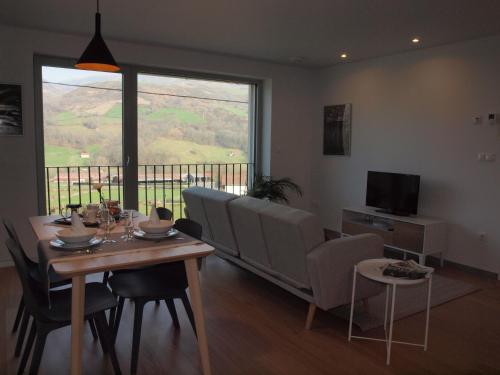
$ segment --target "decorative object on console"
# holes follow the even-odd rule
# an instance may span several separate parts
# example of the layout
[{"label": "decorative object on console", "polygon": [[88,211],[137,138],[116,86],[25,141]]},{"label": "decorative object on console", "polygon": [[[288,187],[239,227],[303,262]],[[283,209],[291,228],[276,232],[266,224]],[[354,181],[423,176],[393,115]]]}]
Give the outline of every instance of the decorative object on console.
[{"label": "decorative object on console", "polygon": [[298,196],[302,196],[302,189],[288,177],[276,180],[275,180],[270,176],[263,176],[261,173],[257,173],[252,184],[252,188],[246,194],[255,198],[264,199],[275,202],[283,202],[288,204],[289,202],[286,192],[287,189],[295,192]]},{"label": "decorative object on console", "polygon": [[323,154],[326,155],[331,155],[350,156],[351,152],[351,104],[344,104],[340,105],[324,106],[324,131]]},{"label": "decorative object on console", "polygon": [[22,110],[22,90],[21,85],[5,84],[0,84],[0,135],[23,135]]}]

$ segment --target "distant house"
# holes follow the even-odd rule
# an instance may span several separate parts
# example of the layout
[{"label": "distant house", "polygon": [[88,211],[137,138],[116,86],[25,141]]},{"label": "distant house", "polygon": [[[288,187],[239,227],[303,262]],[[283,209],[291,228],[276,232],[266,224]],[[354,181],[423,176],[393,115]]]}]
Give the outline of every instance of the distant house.
[{"label": "distant house", "polygon": [[90,154],[86,152],[82,152],[81,151],[80,156],[82,159],[86,159],[90,158]]},{"label": "distant house", "polygon": [[211,181],[210,177],[205,175],[202,173],[197,173],[199,174],[193,173],[187,173],[182,175],[182,181],[191,183],[202,182],[209,182]]}]

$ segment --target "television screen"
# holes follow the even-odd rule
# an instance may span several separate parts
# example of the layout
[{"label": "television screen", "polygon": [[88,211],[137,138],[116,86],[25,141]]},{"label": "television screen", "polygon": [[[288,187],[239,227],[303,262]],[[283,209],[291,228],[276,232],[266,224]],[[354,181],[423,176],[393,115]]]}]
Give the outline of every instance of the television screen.
[{"label": "television screen", "polygon": [[382,172],[368,171],[366,201],[366,205],[378,208],[385,212],[400,215],[404,215],[417,214],[419,190],[420,176],[414,175]]}]

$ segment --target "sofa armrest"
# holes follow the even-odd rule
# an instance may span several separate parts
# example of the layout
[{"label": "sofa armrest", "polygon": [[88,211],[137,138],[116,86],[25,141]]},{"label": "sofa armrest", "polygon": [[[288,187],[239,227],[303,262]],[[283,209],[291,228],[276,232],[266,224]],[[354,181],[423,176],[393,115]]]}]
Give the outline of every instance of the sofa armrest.
[{"label": "sofa armrest", "polygon": [[[384,245],[383,239],[379,236],[374,234],[362,234],[328,241],[317,247],[307,255],[307,264],[309,277],[313,291],[315,304],[322,309],[326,310],[349,303],[351,299],[353,271],[354,266],[362,260],[383,257]],[[356,299],[363,299],[380,293],[384,290],[379,284],[360,277],[356,292]]]}]

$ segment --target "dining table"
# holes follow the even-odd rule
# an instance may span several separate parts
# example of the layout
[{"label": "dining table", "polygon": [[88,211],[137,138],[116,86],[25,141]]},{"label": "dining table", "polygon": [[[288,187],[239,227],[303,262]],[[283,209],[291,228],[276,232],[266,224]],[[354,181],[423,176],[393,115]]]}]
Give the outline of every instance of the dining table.
[{"label": "dining table", "polygon": [[[45,262],[40,263],[43,268],[41,272],[48,272],[50,267],[54,272],[64,277],[72,279],[71,322],[71,375],[82,375],[82,357],[84,322],[85,286],[87,275],[120,269],[135,268],[155,265],[163,263],[183,261],[185,265],[191,302],[195,323],[202,371],[204,375],[211,374],[207,335],[206,334],[198,267],[198,260],[215,252],[213,247],[201,241],[185,241],[180,235],[177,242],[175,238],[158,241],[148,241],[141,239],[126,242],[120,237],[124,232],[124,225],[117,224],[110,232],[110,237],[116,241],[112,244],[101,244],[87,251],[76,251],[72,253],[68,251],[61,251],[57,255],[49,246],[50,241],[54,239],[61,226],[53,222],[61,216],[30,216],[29,221],[38,241],[39,259],[44,258]],[[145,215],[139,214],[135,220],[135,224],[148,219]],[[98,236],[103,235],[103,231],[98,229]]]}]

